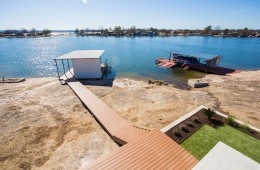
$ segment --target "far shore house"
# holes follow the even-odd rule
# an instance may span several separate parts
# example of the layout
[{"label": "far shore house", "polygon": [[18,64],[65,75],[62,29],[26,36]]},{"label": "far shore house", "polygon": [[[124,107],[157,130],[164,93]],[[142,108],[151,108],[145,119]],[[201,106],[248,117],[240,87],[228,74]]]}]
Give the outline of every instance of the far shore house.
[{"label": "far shore house", "polygon": [[[103,75],[104,71],[104,69],[106,65],[101,63],[101,56],[104,52],[104,50],[77,50],[61,56],[54,59],[56,64],[57,70],[58,75],[60,80],[62,79],[59,73],[59,68],[57,62],[60,59],[62,63],[62,67],[64,75],[67,76],[66,73],[65,65],[64,64],[64,60],[67,61],[67,68],[68,66],[67,72],[69,72],[77,79],[101,79]],[[71,60],[72,66],[72,68],[70,68],[69,61],[70,60]]]}]

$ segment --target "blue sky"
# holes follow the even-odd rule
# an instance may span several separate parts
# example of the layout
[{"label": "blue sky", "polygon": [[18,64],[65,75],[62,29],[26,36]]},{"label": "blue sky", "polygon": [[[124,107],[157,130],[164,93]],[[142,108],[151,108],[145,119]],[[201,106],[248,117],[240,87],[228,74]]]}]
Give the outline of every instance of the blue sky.
[{"label": "blue sky", "polygon": [[254,29],[260,29],[260,0],[1,0],[0,11],[1,11],[0,20],[0,29],[19,29],[23,28],[30,29],[33,27],[40,29],[46,28],[51,29],[63,29],[88,28],[98,28],[102,27],[107,28],[119,25],[124,28],[128,28],[134,25],[139,28],[147,28],[151,27],[173,29],[202,29],[209,25],[216,26],[220,26],[222,29],[227,28],[242,28],[246,27]]}]

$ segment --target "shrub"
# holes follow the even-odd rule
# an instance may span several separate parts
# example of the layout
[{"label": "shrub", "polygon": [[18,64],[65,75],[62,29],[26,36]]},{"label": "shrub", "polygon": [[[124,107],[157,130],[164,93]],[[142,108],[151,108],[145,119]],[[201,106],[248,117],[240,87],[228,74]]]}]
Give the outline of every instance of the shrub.
[{"label": "shrub", "polygon": [[250,132],[251,128],[250,129],[249,125],[245,124],[241,124],[243,125],[240,125],[241,129],[243,129],[245,131]]},{"label": "shrub", "polygon": [[192,120],[197,123],[201,123],[198,117],[193,117]]},{"label": "shrub", "polygon": [[194,126],[191,121],[188,121],[187,124],[189,127],[194,127]]},{"label": "shrub", "polygon": [[187,132],[188,132],[187,125],[185,124],[183,124],[179,126],[179,129],[184,131]]},{"label": "shrub", "polygon": [[238,127],[238,124],[235,120],[234,116],[230,115],[229,115],[227,119],[226,117],[226,120],[227,124],[228,124],[234,127]]},{"label": "shrub", "polygon": [[213,109],[209,108],[203,113],[207,115],[208,119],[211,119],[216,113]]},{"label": "shrub", "polygon": [[181,133],[180,132],[176,130],[172,130],[172,133],[176,136],[181,136]]}]

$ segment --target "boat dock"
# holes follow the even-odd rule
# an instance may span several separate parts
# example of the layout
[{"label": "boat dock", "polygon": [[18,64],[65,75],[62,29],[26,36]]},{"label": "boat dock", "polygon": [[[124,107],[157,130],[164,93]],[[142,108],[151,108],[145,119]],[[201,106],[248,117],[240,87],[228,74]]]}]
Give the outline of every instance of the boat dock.
[{"label": "boat dock", "polygon": [[159,58],[158,57],[155,61],[157,66],[158,66],[166,68],[171,68],[175,66],[179,66],[183,68],[186,70],[191,69],[207,73],[215,74],[219,75],[223,75],[240,72],[241,71],[222,67],[219,66],[221,58],[223,58],[223,56],[217,56],[219,55],[214,56],[210,55],[210,56],[207,55],[198,57],[192,55],[180,54],[172,52],[167,52],[170,54],[169,59]]},{"label": "boat dock", "polygon": [[[73,67],[70,69],[68,64],[68,70],[66,73],[65,70],[63,60],[67,60],[67,55],[55,59],[59,80],[64,82],[69,86],[100,125],[111,137],[115,142],[122,146],[111,153],[81,168],[82,169],[184,169],[191,169],[198,163],[197,159],[185,150],[174,141],[161,131],[158,128],[151,131],[146,129],[137,127],[125,120],[120,116],[79,81],[78,81]],[[79,58],[76,56],[68,56],[78,63],[82,60],[88,61],[89,57],[90,56],[84,55],[84,58]],[[56,60],[61,60],[63,68],[64,75],[60,77],[57,62]],[[88,77],[88,70],[84,69],[80,69],[82,74],[77,74],[82,79],[81,75]],[[97,64],[95,69],[101,69],[99,64]],[[91,53],[87,51],[83,53],[89,54]]]},{"label": "boat dock", "polygon": [[241,72],[240,71],[232,69],[221,67],[208,67],[204,65],[190,65],[189,64],[188,69],[191,69],[204,72],[207,73],[219,75],[223,75],[235,73]]}]

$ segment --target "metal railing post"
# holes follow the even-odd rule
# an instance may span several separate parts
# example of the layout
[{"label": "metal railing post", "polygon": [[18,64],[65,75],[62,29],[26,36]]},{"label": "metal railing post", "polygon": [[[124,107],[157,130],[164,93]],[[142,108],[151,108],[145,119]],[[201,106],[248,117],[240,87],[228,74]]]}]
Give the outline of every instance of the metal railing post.
[{"label": "metal railing post", "polygon": [[60,81],[60,78],[58,66],[56,59],[54,59],[54,60],[56,64],[57,73],[59,78]]},{"label": "metal railing post", "polygon": [[65,72],[64,63],[62,58],[62,63],[64,74],[67,78],[67,76]]}]

